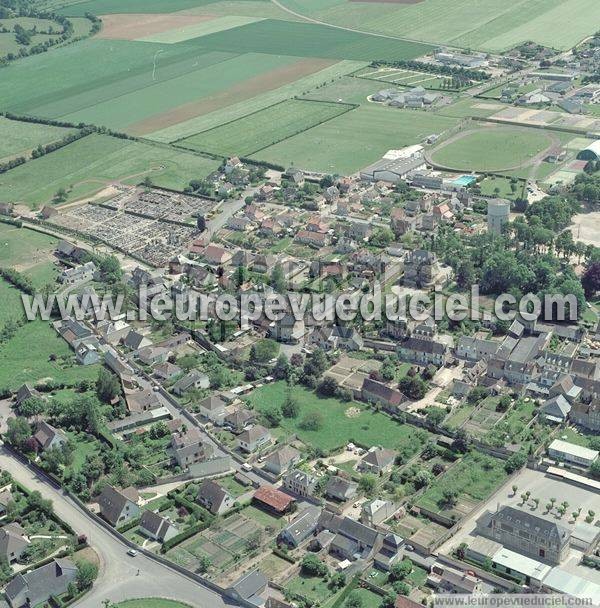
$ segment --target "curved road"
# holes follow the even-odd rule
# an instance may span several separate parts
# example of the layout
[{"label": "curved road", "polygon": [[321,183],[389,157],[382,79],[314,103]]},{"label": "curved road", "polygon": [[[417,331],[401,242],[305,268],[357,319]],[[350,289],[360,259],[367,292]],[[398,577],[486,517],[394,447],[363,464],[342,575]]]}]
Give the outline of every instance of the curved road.
[{"label": "curved road", "polygon": [[182,601],[198,608],[225,608],[228,604],[222,596],[182,575],[162,564],[140,553],[135,558],[127,555],[128,547],[95,521],[62,491],[49,484],[46,480],[14,457],[5,447],[0,446],[0,468],[7,471],[18,481],[30,489],[40,491],[44,497],[52,500],[54,509],[58,516],[73,527],[76,533],[86,535],[90,544],[100,557],[101,565],[98,578],[92,590],[75,605],[87,608],[100,608],[103,600],[120,601],[130,598],[153,597],[161,597]]}]

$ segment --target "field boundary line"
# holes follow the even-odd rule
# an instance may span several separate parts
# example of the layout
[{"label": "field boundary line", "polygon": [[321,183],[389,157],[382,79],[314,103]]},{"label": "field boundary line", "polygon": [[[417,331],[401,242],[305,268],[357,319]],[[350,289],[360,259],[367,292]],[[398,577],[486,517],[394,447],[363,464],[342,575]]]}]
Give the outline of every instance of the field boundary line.
[{"label": "field boundary line", "polygon": [[315,100],[296,97],[284,100],[250,113],[245,116],[231,120],[211,128],[174,141],[173,144],[184,150],[194,150],[208,154],[213,154],[213,153],[181,145],[187,139],[215,131],[225,126],[228,126],[246,119],[255,115],[269,110],[275,107],[294,101],[306,103],[319,103],[334,106],[339,106],[345,108],[336,114],[314,123],[306,128],[302,129],[250,152],[244,153],[242,156],[246,157],[254,155],[274,145],[280,143],[341,116],[359,107],[361,104],[353,104],[323,100]]}]

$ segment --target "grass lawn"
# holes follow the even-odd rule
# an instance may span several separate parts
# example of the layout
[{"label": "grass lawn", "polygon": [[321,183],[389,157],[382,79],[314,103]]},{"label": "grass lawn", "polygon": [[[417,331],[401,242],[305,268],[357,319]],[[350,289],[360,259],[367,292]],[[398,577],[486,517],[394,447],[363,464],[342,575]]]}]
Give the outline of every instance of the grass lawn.
[{"label": "grass lawn", "polygon": [[179,190],[187,185],[192,177],[201,178],[217,168],[219,162],[180,150],[95,134],[79,140],[53,153],[20,166],[4,174],[0,183],[0,199],[16,202],[23,202],[33,206],[49,202],[61,187],[69,190],[68,201],[91,195],[102,189],[111,181],[121,180],[126,183],[137,184],[146,176],[150,177],[155,185]]},{"label": "grass lawn", "polygon": [[442,512],[450,509],[444,505],[443,498],[444,490],[457,490],[459,503],[462,499],[478,502],[487,498],[505,479],[507,475],[504,469],[504,462],[481,453],[475,452],[469,452],[462,460],[452,467],[442,476],[436,480],[435,484],[428,488],[418,501],[417,505],[435,512]]},{"label": "grass lawn", "polygon": [[[275,433],[287,435],[294,433],[304,442],[327,451],[341,447],[351,441],[366,446],[378,445],[399,450],[406,454],[415,454],[426,441],[429,434],[424,431],[415,429],[409,425],[397,423],[383,413],[375,412],[358,403],[344,403],[334,398],[319,398],[316,394],[297,385],[294,390],[294,395],[300,406],[300,415],[295,419],[284,418]],[[249,400],[259,412],[283,404],[285,398],[286,386],[284,382],[277,382],[259,388],[251,394]],[[299,428],[304,415],[318,411],[323,417],[322,427],[315,431]],[[359,415],[347,415],[349,407],[359,411]]]},{"label": "grass lawn", "polygon": [[536,155],[550,147],[552,143],[551,138],[541,130],[529,129],[518,129],[510,127],[482,128],[468,132],[454,140],[450,139],[448,144],[443,142],[432,154],[431,158],[434,163],[457,170],[472,171],[495,171],[508,170],[521,164],[528,163]]},{"label": "grass lawn", "polygon": [[58,270],[54,263],[54,251],[58,242],[58,238],[25,228],[19,228],[11,225],[0,223],[0,266],[15,268],[30,278],[36,287],[41,287],[47,283],[53,283],[58,275]]},{"label": "grass lawn", "polygon": [[0,160],[8,157],[27,154],[34,148],[41,144],[47,144],[61,139],[70,134],[74,133],[75,129],[70,129],[40,124],[10,120],[4,117],[0,116]]},{"label": "grass lawn", "polygon": [[288,522],[284,519],[276,517],[259,508],[258,508],[251,505],[243,509],[242,513],[243,515],[252,519],[265,528],[269,527],[273,527],[278,530],[282,529]]},{"label": "grass lawn", "polygon": [[362,608],[379,608],[382,604],[383,598],[379,595],[368,589],[364,588],[357,588],[351,594],[358,596],[362,601]]},{"label": "grass lawn", "polygon": [[515,190],[513,191],[511,187],[511,182],[510,178],[504,177],[491,176],[481,181],[479,184],[482,194],[486,196],[491,196],[505,198],[511,200],[521,197],[523,190],[523,181],[518,181],[514,184]]},{"label": "grass lawn", "polygon": [[569,427],[560,430],[556,437],[564,441],[578,445],[584,447],[590,448],[592,446],[590,444],[592,439],[596,438],[597,439],[599,435],[589,434],[584,434],[580,432],[576,428]]},{"label": "grass lawn", "polygon": [[21,297],[21,292],[4,280],[0,278],[0,325],[2,325],[8,321],[16,321],[23,317],[23,309]]},{"label": "grass lawn", "polygon": [[439,133],[453,126],[457,120],[429,112],[406,110],[384,107],[373,104],[365,104],[356,109],[267,148],[252,157],[258,160],[263,160],[286,166],[293,164],[301,169],[343,174],[351,174],[379,159],[390,149],[396,149],[419,142],[433,133]]},{"label": "grass lawn", "polygon": [[249,491],[249,489],[241,484],[235,480],[234,475],[221,478],[217,480],[218,484],[224,488],[235,498]]},{"label": "grass lawn", "polygon": [[331,590],[328,588],[327,581],[322,578],[309,576],[300,573],[299,575],[294,577],[287,583],[286,588],[292,593],[300,595],[316,602],[322,602],[328,598],[331,594]]},{"label": "grass lawn", "polygon": [[[99,365],[79,366],[74,361],[74,354],[66,343],[46,321],[32,321],[19,328],[15,336],[6,343],[0,346],[0,386],[6,386],[15,391],[24,381],[33,384],[43,379],[51,378],[56,381],[70,385],[84,379],[97,379]],[[57,359],[51,361],[51,355]]]},{"label": "grass lawn", "polygon": [[68,470],[72,473],[79,472],[84,463],[87,456],[89,454],[99,453],[101,445],[97,439],[82,432],[66,432],[74,448],[73,453],[73,461]]},{"label": "grass lawn", "polygon": [[336,103],[303,101],[292,99],[257,112],[178,142],[178,144],[190,149],[226,156],[237,155],[248,156],[274,144],[293,136],[351,110],[352,106]]}]

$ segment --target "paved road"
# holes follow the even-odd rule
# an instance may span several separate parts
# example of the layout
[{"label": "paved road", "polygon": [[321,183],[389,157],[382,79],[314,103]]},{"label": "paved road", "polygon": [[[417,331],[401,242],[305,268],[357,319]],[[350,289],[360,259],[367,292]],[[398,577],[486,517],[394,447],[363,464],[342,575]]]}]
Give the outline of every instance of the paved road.
[{"label": "paved road", "polygon": [[103,600],[119,601],[124,599],[156,596],[179,600],[199,608],[223,608],[229,603],[218,594],[142,554],[132,557],[127,556],[127,547],[88,515],[60,490],[55,488],[15,458],[2,446],[0,450],[0,468],[9,472],[17,480],[32,490],[39,490],[44,497],[52,500],[56,514],[72,526],[76,533],[86,535],[91,545],[99,555],[101,560],[101,567],[98,579],[90,593],[86,594],[76,605],[85,608],[99,608]]}]

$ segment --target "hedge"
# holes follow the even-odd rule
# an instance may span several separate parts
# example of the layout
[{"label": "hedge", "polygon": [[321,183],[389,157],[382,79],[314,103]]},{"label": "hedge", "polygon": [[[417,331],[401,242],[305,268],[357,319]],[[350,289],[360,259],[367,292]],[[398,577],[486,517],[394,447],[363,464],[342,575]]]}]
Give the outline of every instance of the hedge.
[{"label": "hedge", "polygon": [[163,543],[161,549],[161,553],[165,553],[169,551],[169,550],[200,532],[208,528],[211,522],[201,522],[191,527],[187,530],[175,536]]}]

